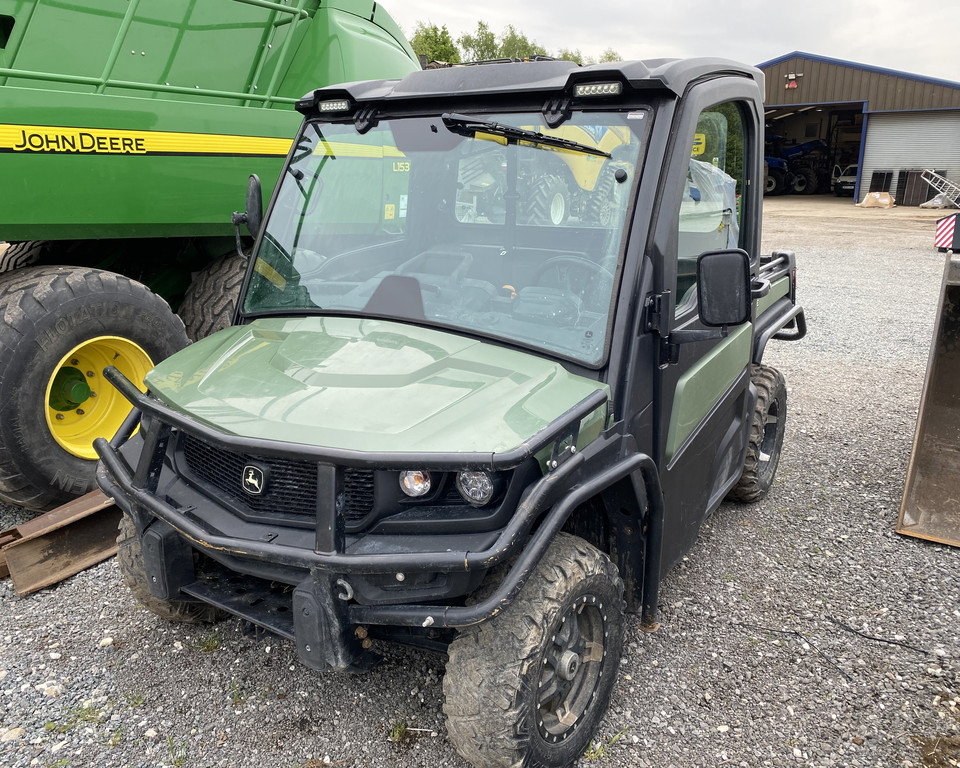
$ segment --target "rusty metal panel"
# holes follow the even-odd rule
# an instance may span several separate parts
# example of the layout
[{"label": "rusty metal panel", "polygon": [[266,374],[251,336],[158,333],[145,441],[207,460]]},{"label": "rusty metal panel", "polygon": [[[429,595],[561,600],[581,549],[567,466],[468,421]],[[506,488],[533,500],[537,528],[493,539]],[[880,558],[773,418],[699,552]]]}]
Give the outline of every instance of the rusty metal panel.
[{"label": "rusty metal panel", "polygon": [[915,436],[897,528],[900,533],[960,547],[960,266],[960,255],[950,255],[947,259],[932,345],[930,352]]},{"label": "rusty metal panel", "polygon": [[0,531],[0,577],[11,575],[17,594],[23,596],[63,580],[116,554],[117,548],[116,541],[121,513],[110,498],[99,491],[95,491],[13,528]]}]

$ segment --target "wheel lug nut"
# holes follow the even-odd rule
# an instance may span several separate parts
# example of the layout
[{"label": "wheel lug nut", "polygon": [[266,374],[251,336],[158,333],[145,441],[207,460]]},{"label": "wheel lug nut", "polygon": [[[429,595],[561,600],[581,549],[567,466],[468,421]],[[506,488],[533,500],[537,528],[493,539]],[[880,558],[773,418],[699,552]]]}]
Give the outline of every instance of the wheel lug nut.
[{"label": "wheel lug nut", "polygon": [[58,420],[62,420],[65,418],[63,414],[62,413],[58,413],[55,418]]},{"label": "wheel lug nut", "polygon": [[95,374],[93,371],[87,371],[86,374],[87,377],[92,378],[96,375]]},{"label": "wheel lug nut", "polygon": [[79,364],[79,363],[78,359],[74,359],[76,358],[72,359],[71,358],[70,364],[73,366],[75,366]]},{"label": "wheel lug nut", "polygon": [[84,415],[84,413],[85,413],[83,409],[78,408],[76,411],[76,414],[79,415]]}]

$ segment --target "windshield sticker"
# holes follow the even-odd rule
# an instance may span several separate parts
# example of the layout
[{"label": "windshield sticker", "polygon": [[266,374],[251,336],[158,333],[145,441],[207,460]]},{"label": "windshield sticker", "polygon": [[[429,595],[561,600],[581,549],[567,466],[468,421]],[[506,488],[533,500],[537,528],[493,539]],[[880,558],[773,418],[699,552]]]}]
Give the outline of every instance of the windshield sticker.
[{"label": "windshield sticker", "polygon": [[333,157],[361,157],[378,159],[387,158],[404,158],[405,154],[393,146],[376,146],[344,142],[330,142],[322,140],[314,150],[314,155]]}]

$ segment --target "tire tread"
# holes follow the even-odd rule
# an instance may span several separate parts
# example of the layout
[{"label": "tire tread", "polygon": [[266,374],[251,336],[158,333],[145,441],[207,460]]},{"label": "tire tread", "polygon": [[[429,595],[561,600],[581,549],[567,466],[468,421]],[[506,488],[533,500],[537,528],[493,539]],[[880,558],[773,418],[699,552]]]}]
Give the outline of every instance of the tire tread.
[{"label": "tire tread", "polygon": [[121,519],[117,540],[118,548],[117,559],[121,575],[137,602],[158,616],[169,621],[184,623],[210,623],[222,619],[226,614],[214,607],[203,603],[164,600],[153,595],[149,589],[140,540],[134,524],[128,515],[124,514]]},{"label": "tire tread", "polygon": [[[528,718],[525,680],[536,661],[535,653],[548,629],[534,618],[539,615],[554,616],[562,609],[564,591],[575,585],[599,576],[613,583],[620,597],[619,616],[624,614],[623,583],[615,566],[606,555],[577,537],[560,532],[556,537],[532,576],[514,602],[498,616],[462,631],[448,649],[449,660],[443,682],[448,735],[460,754],[478,768],[508,768],[539,765],[530,753],[530,736],[524,728]],[[612,675],[616,676],[622,637],[612,638],[610,651],[617,654]],[[619,626],[622,634],[622,617]]]},{"label": "tire tread", "polygon": [[215,260],[197,274],[188,288],[180,307],[179,313],[185,324],[187,333],[191,340],[196,341],[229,326],[233,319],[246,269],[246,260],[234,253],[230,253]]},{"label": "tire tread", "polygon": [[[727,494],[728,499],[740,502],[755,502],[764,497],[771,486],[763,482],[760,476],[760,465],[759,456],[765,423],[765,416],[771,403],[781,391],[785,393],[785,383],[782,374],[775,368],[760,364],[752,366],[751,379],[758,392],[754,414],[752,418],[747,452],[741,476],[737,483]],[[783,421],[786,417],[785,396],[784,405],[777,417]],[[781,443],[776,448],[776,460],[779,461]]]}]

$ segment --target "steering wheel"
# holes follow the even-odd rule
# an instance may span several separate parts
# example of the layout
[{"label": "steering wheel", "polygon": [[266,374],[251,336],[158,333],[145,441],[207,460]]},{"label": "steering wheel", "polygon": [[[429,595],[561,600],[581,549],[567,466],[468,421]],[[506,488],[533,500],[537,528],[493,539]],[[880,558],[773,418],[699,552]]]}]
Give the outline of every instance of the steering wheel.
[{"label": "steering wheel", "polygon": [[610,297],[610,293],[614,280],[614,275],[601,265],[583,257],[570,254],[551,257],[541,264],[532,277],[531,284],[555,287],[578,296],[585,306],[595,311],[606,311]]}]

